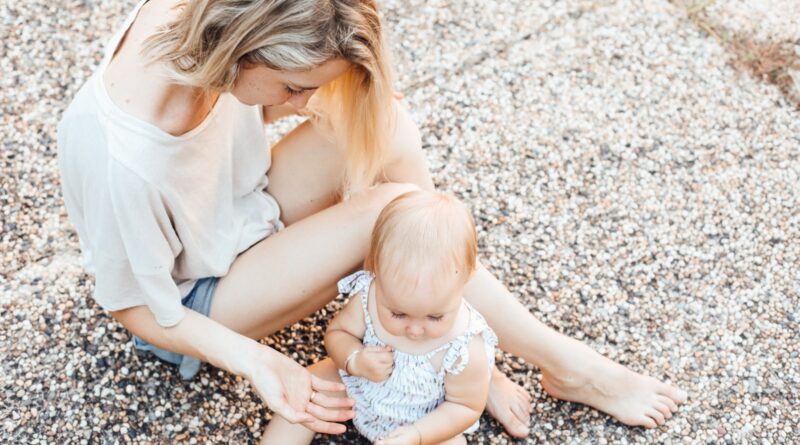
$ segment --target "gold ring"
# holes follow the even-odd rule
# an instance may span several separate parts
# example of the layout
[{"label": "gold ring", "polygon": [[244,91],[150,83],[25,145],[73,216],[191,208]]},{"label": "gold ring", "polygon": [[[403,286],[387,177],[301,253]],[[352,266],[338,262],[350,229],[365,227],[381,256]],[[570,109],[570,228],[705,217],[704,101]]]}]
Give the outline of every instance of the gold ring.
[{"label": "gold ring", "polygon": [[317,391],[313,390],[312,391],[310,398],[310,401],[313,402],[314,398],[317,394]]}]

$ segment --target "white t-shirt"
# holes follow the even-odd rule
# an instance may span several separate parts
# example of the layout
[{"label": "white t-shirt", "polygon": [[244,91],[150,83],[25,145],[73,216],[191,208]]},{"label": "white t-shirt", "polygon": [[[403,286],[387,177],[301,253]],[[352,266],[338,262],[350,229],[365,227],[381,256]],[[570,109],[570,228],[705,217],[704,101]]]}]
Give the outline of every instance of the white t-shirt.
[{"label": "white t-shirt", "polygon": [[121,110],[109,98],[101,77],[122,36],[128,29],[144,1],[142,0],[107,47],[105,57],[96,71],[76,95],[58,125],[58,155],[64,201],[71,220],[78,232],[85,268],[96,276],[94,298],[104,308],[112,311],[146,304],[161,326],[173,326],[185,316],[180,300],[189,293],[198,278],[225,275],[237,255],[281,227],[278,204],[266,191],[270,156],[260,106],[246,106],[229,94],[222,94],[205,120],[186,134],[176,137]]}]

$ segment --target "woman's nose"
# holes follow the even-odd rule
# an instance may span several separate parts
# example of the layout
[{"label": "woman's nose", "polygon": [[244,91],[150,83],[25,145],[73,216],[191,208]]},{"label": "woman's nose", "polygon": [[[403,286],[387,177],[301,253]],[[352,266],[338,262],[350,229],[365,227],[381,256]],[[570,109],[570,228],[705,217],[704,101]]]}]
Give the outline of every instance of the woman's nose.
[{"label": "woman's nose", "polygon": [[316,90],[307,90],[302,93],[292,96],[291,96],[287,102],[293,106],[299,109],[305,107],[310,98]]}]

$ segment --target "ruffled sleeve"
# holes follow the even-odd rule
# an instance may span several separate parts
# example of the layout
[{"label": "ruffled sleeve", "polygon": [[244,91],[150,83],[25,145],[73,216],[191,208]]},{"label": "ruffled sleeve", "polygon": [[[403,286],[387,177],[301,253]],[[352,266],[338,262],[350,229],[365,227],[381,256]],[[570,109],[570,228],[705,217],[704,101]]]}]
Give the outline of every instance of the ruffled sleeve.
[{"label": "ruffled sleeve", "polygon": [[471,316],[470,324],[468,330],[453,342],[443,357],[442,366],[442,371],[455,375],[460,374],[466,367],[470,360],[469,345],[475,335],[481,335],[484,342],[484,349],[487,355],[487,360],[490,371],[494,366],[495,359],[494,355],[498,340],[495,333],[488,325],[482,315],[470,306]]},{"label": "ruffled sleeve", "polygon": [[471,336],[465,338],[453,343],[444,355],[441,369],[448,374],[457,375],[461,373],[466,367],[469,362],[469,353],[468,346]]},{"label": "ruffled sleeve", "polygon": [[369,285],[372,280],[372,276],[370,272],[364,271],[363,270],[354,273],[338,281],[337,285],[339,293],[343,295],[349,295],[354,294],[360,291],[368,289]]}]

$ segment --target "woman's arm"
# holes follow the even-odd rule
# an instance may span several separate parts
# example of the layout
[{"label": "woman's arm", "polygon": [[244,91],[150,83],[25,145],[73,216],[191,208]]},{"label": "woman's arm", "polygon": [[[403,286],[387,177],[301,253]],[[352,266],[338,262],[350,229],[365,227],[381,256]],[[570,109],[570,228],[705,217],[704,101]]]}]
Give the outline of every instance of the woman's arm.
[{"label": "woman's arm", "polygon": [[192,310],[185,310],[185,318],[176,325],[166,328],[158,324],[146,305],[113,312],[112,316],[132,333],[157,347],[185,355],[196,357],[222,369],[247,378],[271,409],[293,423],[301,422],[318,432],[337,434],[345,431],[345,426],[335,423],[350,420],[345,411],[331,408],[352,406],[352,401],[344,398],[335,400],[334,407],[326,397],[327,406],[321,406],[310,402],[312,391],[344,391],[343,385],[319,379],[313,376],[297,363],[269,347],[229,329],[219,323]]},{"label": "woman's arm", "polygon": [[462,372],[458,374],[448,374],[445,378],[445,402],[440,405],[433,411],[416,422],[399,428],[385,437],[377,441],[375,445],[435,444],[443,442],[462,433],[479,419],[486,405],[489,387],[489,366],[483,340],[480,335],[475,335],[469,345],[469,362]]}]

